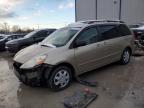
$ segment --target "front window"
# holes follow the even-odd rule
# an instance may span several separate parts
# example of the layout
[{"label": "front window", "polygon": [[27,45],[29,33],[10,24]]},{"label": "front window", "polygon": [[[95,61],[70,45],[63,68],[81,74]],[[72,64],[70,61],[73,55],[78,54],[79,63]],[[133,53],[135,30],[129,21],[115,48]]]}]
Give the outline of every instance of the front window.
[{"label": "front window", "polygon": [[86,45],[96,43],[97,42],[99,37],[98,38],[98,33],[96,28],[95,27],[91,27],[93,28],[90,28],[82,32],[79,36],[76,41],[76,43],[80,43],[81,41],[85,43]]},{"label": "front window", "polygon": [[25,36],[24,37],[24,38],[28,38],[36,34],[39,30],[34,30],[36,31],[33,31]]},{"label": "front window", "polygon": [[60,47],[66,45],[74,35],[78,32],[80,28],[76,28],[67,27],[60,29],[48,36],[41,44],[44,45],[51,46]]}]

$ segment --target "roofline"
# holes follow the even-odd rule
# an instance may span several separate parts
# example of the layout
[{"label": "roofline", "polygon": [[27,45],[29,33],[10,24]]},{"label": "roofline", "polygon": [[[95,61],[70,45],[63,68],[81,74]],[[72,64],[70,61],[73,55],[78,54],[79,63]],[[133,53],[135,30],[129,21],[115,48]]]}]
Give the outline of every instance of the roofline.
[{"label": "roofline", "polygon": [[54,28],[43,28],[41,29],[36,29],[33,31],[40,30],[58,30]]},{"label": "roofline", "polygon": [[94,25],[107,24],[125,24],[123,21],[119,20],[109,20],[103,19],[101,20],[88,20],[80,21],[73,23],[69,24],[68,27],[80,27],[81,28],[90,26]]},{"label": "roofline", "polygon": [[77,22],[84,23],[88,23],[89,25],[89,23],[102,22],[112,22],[125,23],[124,21],[118,20],[112,20],[103,19],[99,20],[87,20],[79,21]]}]

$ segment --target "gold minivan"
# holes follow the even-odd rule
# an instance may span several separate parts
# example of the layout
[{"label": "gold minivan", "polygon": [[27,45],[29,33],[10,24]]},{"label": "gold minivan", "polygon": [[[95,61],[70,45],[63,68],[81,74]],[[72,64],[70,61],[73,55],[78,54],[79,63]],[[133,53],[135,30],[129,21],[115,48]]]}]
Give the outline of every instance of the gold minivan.
[{"label": "gold minivan", "polygon": [[47,84],[51,89],[56,91],[61,90],[69,86],[72,80],[72,78],[84,73],[106,65],[114,62],[119,61],[123,64],[128,64],[130,60],[131,55],[133,51],[133,37],[132,33],[126,25],[121,21],[114,21],[102,20],[100,21],[96,20],[91,21],[83,21],[74,23],[67,26],[56,31],[49,36],[43,41],[37,44],[35,44],[20,51],[15,55],[14,60],[14,67],[16,76],[25,84],[33,86],[40,85],[43,83]]}]

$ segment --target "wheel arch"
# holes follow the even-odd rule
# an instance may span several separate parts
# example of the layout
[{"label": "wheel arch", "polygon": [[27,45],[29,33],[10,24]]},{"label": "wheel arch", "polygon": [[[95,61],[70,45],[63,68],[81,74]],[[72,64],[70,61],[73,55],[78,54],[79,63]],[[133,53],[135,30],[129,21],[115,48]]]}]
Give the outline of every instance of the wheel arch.
[{"label": "wheel arch", "polygon": [[[60,66],[66,66],[71,69],[72,73],[72,77],[74,78],[76,74],[75,75],[75,70],[73,65],[69,63],[65,62],[61,62],[61,63],[56,64],[53,68],[51,72],[55,69]],[[51,73],[50,72],[50,74],[51,74]]]},{"label": "wheel arch", "polygon": [[132,55],[132,48],[130,46],[126,46],[128,47],[124,48],[129,50],[131,55]]}]

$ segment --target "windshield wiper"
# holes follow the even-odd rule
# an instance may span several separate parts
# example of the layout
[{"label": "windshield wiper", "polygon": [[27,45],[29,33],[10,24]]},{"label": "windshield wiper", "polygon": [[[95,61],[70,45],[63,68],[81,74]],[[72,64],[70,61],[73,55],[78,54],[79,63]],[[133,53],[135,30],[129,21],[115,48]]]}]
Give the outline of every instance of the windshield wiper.
[{"label": "windshield wiper", "polygon": [[41,45],[41,46],[48,47],[49,47],[49,46],[42,44]]},{"label": "windshield wiper", "polygon": [[41,46],[48,47],[56,48],[56,46],[49,44],[40,44]]}]

